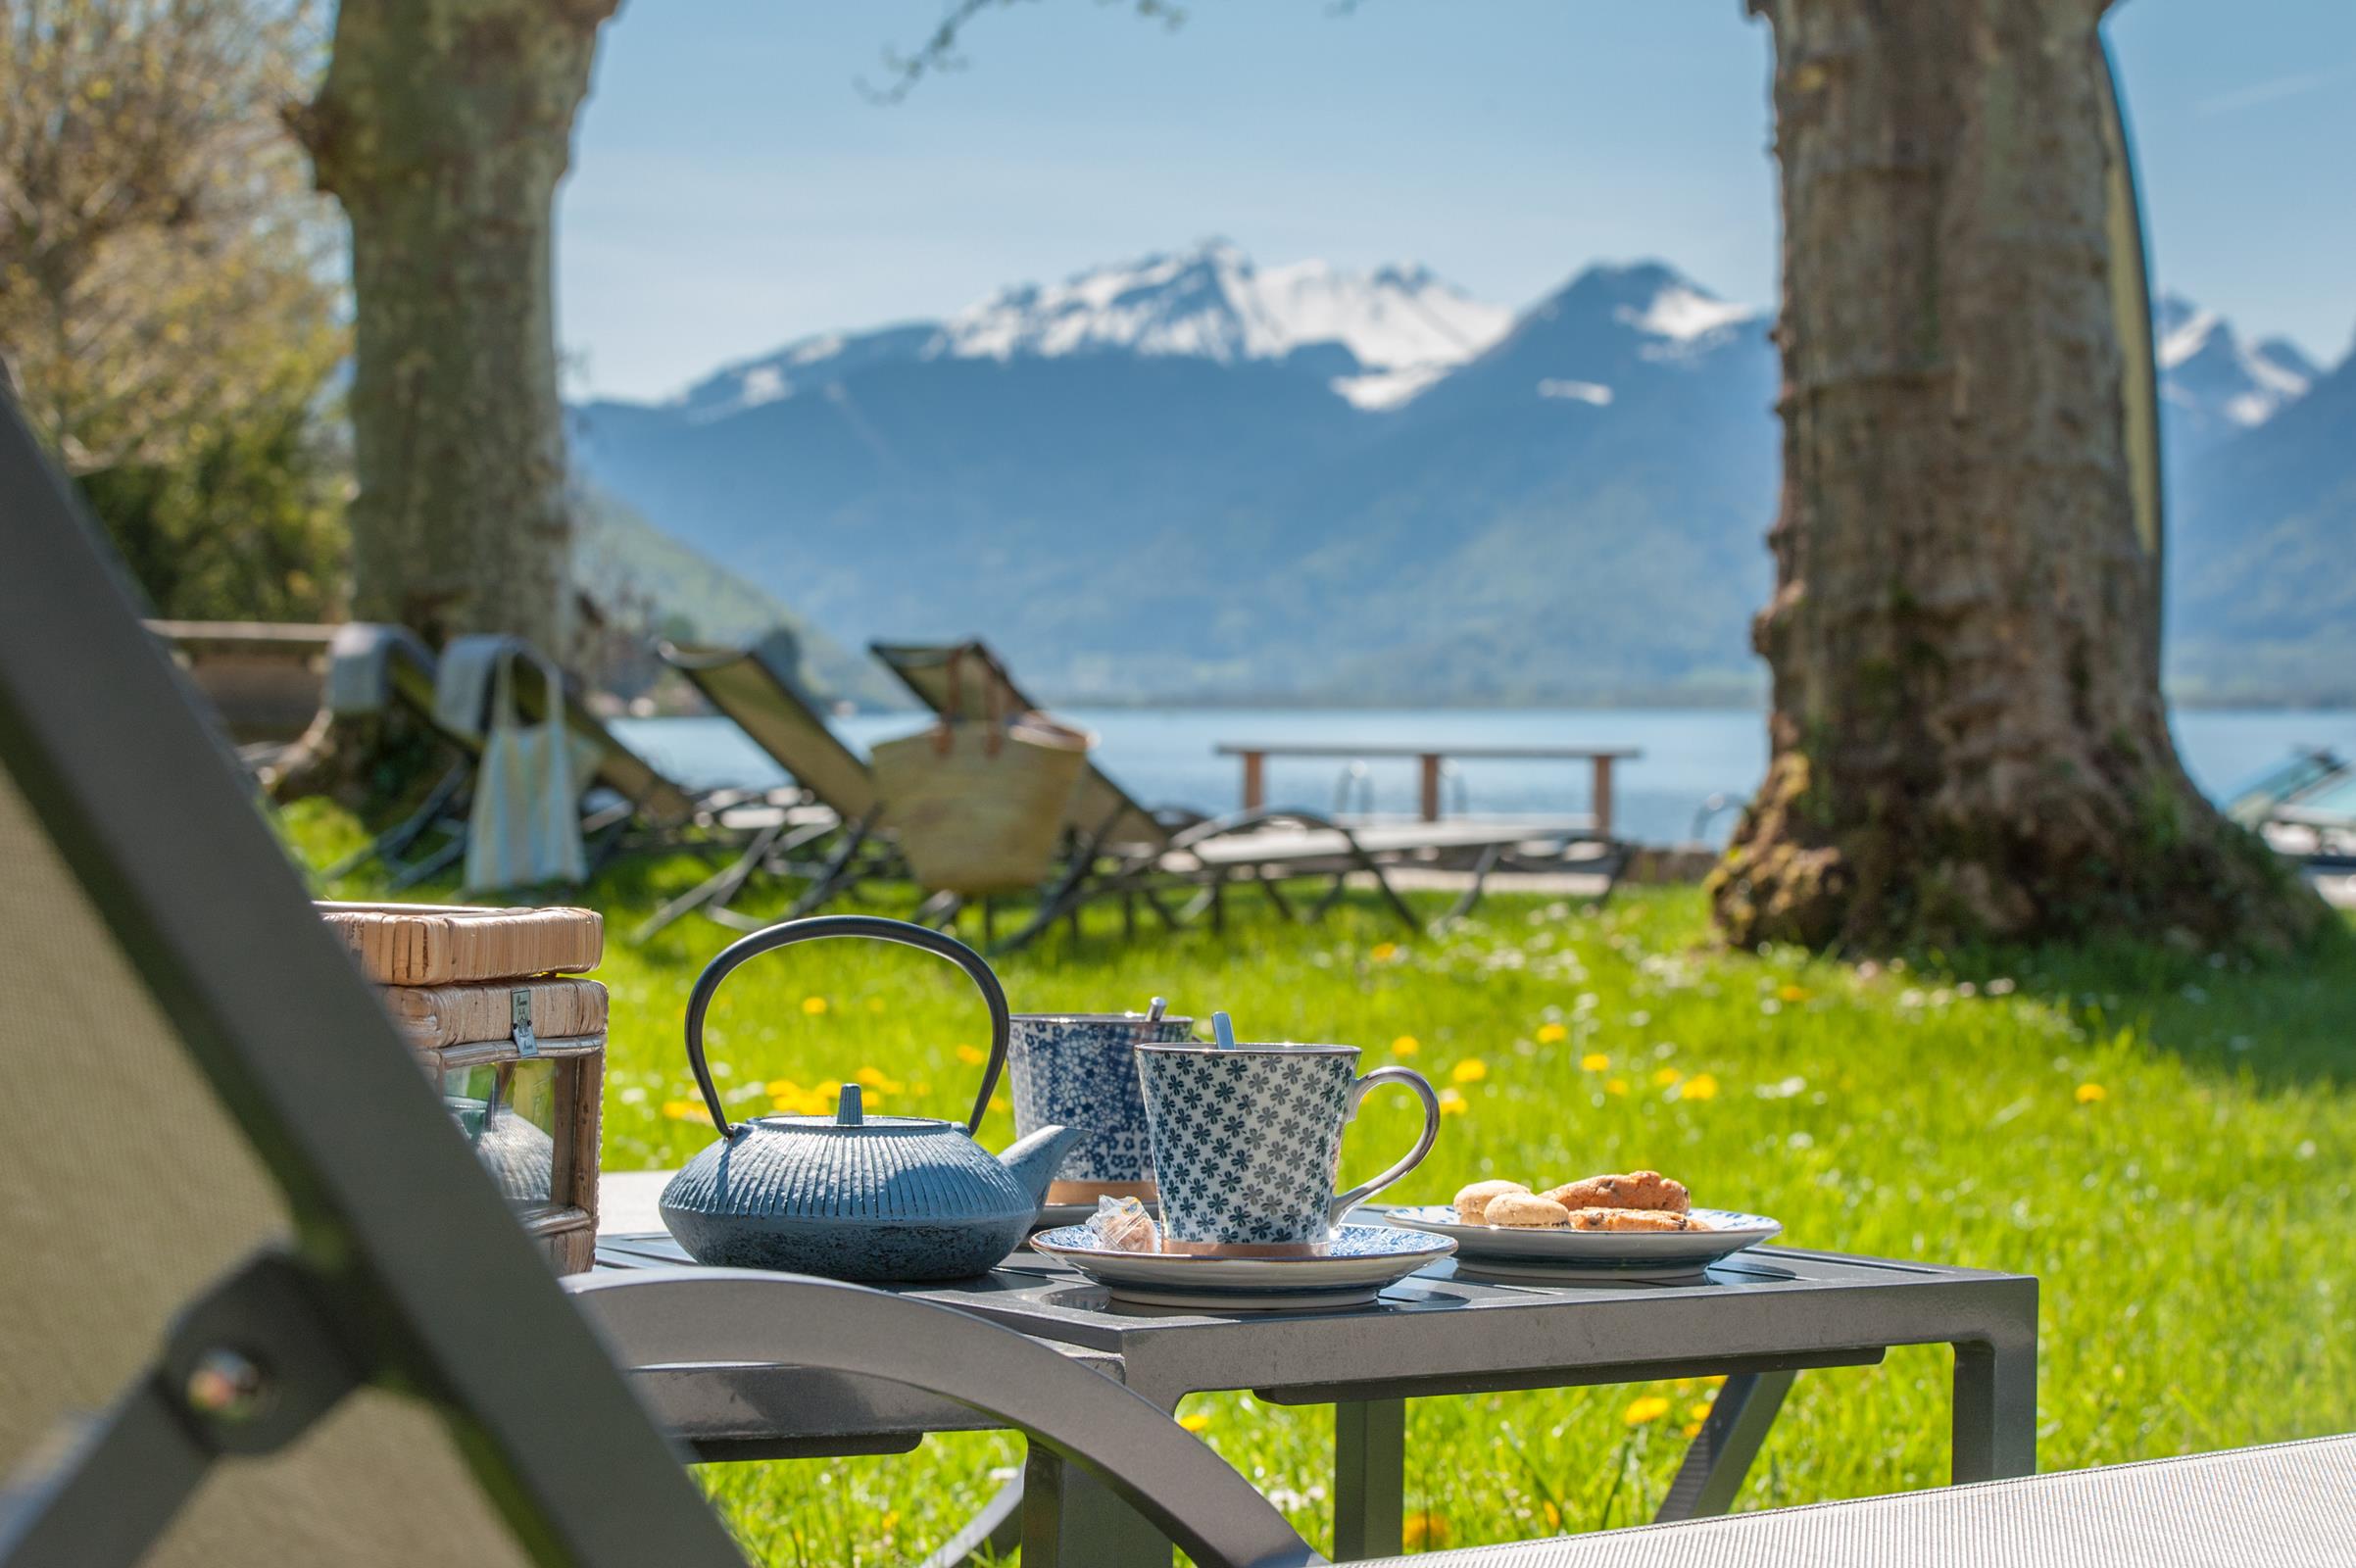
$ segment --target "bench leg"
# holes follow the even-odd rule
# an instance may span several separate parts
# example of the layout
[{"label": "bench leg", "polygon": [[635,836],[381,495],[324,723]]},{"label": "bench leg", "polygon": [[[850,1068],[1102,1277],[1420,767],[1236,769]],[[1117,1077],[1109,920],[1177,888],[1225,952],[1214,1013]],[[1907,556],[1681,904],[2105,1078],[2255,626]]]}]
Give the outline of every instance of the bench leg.
[{"label": "bench leg", "polygon": [[1699,1434],[1691,1442],[1684,1459],[1656,1514],[1654,1522],[1668,1522],[1728,1513],[1759,1448],[1781,1409],[1796,1373],[1786,1370],[1730,1376],[1722,1386]]},{"label": "bench leg", "polygon": [[1335,1462],[1333,1494],[1336,1512],[1334,1560],[1344,1562],[1397,1556],[1403,1552],[1403,1494],[1405,1441],[1405,1400],[1399,1398],[1339,1403],[1335,1407]]}]

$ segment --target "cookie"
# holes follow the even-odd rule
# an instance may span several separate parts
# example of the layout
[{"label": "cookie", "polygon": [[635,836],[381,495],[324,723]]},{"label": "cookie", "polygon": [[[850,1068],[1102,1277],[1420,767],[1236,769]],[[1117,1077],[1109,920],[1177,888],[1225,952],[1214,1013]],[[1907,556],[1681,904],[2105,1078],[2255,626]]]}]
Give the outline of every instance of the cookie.
[{"label": "cookie", "polygon": [[1643,1170],[1630,1173],[1594,1176],[1547,1191],[1545,1196],[1570,1209],[1600,1208],[1645,1209],[1684,1213],[1691,1208],[1690,1195],[1685,1185],[1656,1171]]},{"label": "cookie", "polygon": [[1509,1192],[1492,1198],[1485,1210],[1487,1224],[1501,1227],[1558,1229],[1567,1227],[1571,1219],[1570,1212],[1561,1205],[1544,1198],[1524,1192],[1516,1193]]},{"label": "cookie", "polygon": [[1453,1204],[1458,1220],[1469,1225],[1485,1223],[1485,1210],[1493,1200],[1506,1193],[1529,1193],[1529,1188],[1523,1183],[1505,1180],[1487,1180],[1468,1185],[1455,1195]]},{"label": "cookie", "polygon": [[1568,1212],[1568,1228],[1584,1231],[1637,1232],[1704,1230],[1710,1227],[1689,1215],[1653,1209],[1591,1206]]}]

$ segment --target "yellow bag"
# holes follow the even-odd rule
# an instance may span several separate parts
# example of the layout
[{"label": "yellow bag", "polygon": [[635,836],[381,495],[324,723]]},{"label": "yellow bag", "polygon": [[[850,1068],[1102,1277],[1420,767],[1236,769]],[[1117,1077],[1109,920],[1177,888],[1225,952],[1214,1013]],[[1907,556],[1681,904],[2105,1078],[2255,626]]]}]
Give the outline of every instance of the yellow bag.
[{"label": "yellow bag", "polygon": [[985,680],[987,717],[960,717],[959,654],[952,654],[948,670],[949,700],[938,722],[924,731],[879,744],[871,752],[872,771],[880,799],[879,821],[893,835],[918,882],[929,890],[979,895],[1032,888],[1044,880],[1051,864],[1094,738],[1035,711],[1002,715],[996,712],[995,683]]}]

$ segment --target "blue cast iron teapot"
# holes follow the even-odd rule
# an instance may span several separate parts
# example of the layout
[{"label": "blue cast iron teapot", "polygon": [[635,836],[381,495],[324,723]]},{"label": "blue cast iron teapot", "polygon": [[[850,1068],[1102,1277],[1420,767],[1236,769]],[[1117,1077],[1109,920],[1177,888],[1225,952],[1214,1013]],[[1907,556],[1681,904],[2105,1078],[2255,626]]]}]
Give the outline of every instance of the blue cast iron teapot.
[{"label": "blue cast iron teapot", "polygon": [[[1043,1127],[994,1157],[972,1140],[1006,1062],[1010,1012],[1001,984],[982,957],[960,942],[925,927],[876,916],[840,914],[781,923],[732,943],[702,972],[691,994],[684,1027],[688,1060],[722,1140],[696,1156],[666,1187],[659,1202],[664,1224],[700,1263],[813,1274],[842,1280],[913,1282],[963,1278],[986,1273],[1019,1245],[1034,1222],[1053,1173],[1084,1128]],[[768,1115],[731,1124],[708,1068],[702,1040],[705,1014],[721,981],[748,958],[794,943],[830,938],[863,938],[904,944],[948,957],[972,979],[988,1004],[992,1034],[984,1079],[968,1122],[863,1114],[859,1085],[845,1084],[832,1116]]]}]

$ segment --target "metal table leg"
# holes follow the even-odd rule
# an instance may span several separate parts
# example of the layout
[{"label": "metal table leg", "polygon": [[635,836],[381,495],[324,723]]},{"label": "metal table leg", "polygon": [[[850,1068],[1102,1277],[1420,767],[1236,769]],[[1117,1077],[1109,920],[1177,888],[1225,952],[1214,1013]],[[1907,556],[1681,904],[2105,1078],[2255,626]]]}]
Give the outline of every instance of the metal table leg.
[{"label": "metal table leg", "polygon": [[1334,1559],[1342,1562],[1396,1556],[1403,1552],[1403,1479],[1405,1441],[1405,1400],[1400,1398],[1337,1403],[1335,1407],[1336,1436],[1333,1496],[1336,1510]]},{"label": "metal table leg", "polygon": [[1759,1448],[1781,1409],[1796,1372],[1786,1370],[1730,1376],[1722,1386],[1699,1434],[1691,1442],[1684,1459],[1656,1514],[1657,1523],[1728,1513]]},{"label": "metal table leg", "polygon": [[1021,1511],[1023,1568],[1171,1568],[1173,1546],[1154,1527],[1083,1471],[1067,1465],[1049,1449],[1033,1445],[1026,1459]]},{"label": "metal table leg", "polygon": [[2003,1340],[1958,1343],[1954,1347],[1951,1480],[1957,1484],[2035,1474],[2036,1466],[2037,1338],[2033,1319],[2024,1333]]}]

